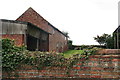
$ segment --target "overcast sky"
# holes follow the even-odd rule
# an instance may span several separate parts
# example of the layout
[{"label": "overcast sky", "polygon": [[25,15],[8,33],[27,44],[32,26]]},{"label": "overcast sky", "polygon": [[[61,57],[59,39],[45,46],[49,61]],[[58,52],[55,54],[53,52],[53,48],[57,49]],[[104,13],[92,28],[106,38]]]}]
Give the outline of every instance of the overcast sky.
[{"label": "overcast sky", "polygon": [[3,19],[14,20],[19,17],[22,13],[30,7],[31,7],[35,10],[43,17],[53,25],[62,31],[67,31],[69,34],[70,38],[73,42],[73,44],[77,45],[81,45],[86,44],[84,45],[99,44],[92,38],[98,35],[100,35],[104,33],[111,34],[117,28],[118,24],[118,1],[120,0],[0,0],[0,19]]}]

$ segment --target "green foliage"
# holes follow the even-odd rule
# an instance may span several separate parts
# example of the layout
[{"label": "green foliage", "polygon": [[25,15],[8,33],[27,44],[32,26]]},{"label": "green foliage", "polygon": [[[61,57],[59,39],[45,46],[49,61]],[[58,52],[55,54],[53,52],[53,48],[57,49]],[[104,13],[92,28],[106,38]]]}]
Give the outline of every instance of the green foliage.
[{"label": "green foliage", "polygon": [[[72,71],[71,70],[74,64],[75,66],[80,60],[81,59],[89,59],[87,58],[91,55],[94,55],[95,54],[98,49],[99,51],[99,48],[95,47],[94,48],[88,49],[81,50],[83,51],[77,54],[72,53],[74,54],[74,55],[68,58],[67,61],[66,66],[67,64],[66,68],[67,66],[67,70],[66,74],[68,74],[68,76],[70,72],[68,71]],[[76,49],[75,51],[77,51]],[[78,49],[78,51],[79,51],[79,50]]]},{"label": "green foliage", "polygon": [[114,47],[114,40],[113,36],[110,35],[106,40],[106,47],[110,49],[113,49]]},{"label": "green foliage", "polygon": [[71,51],[73,49],[72,46],[73,41],[72,40],[68,40],[68,47]]},{"label": "green foliage", "polygon": [[24,54],[23,56],[22,51],[26,48],[23,46],[20,47],[14,46],[14,41],[9,39],[2,39],[2,64],[3,70],[7,70],[7,71],[11,70],[15,70],[20,62],[23,60],[24,60]]},{"label": "green foliage", "polygon": [[100,48],[94,47],[92,48],[84,49],[84,53],[82,53],[86,56],[84,57],[87,58],[91,55],[94,55],[95,54],[97,50],[102,49]]},{"label": "green foliage", "polygon": [[37,68],[37,69],[41,69],[46,66],[63,66],[65,61],[65,59],[61,54],[55,53],[46,52],[34,51],[29,51],[25,50],[26,48],[24,46],[18,47],[14,45],[14,41],[9,39],[3,39],[2,42],[2,49],[3,47],[2,52],[2,66],[4,71],[8,71],[18,69],[16,68],[20,67],[20,65],[24,64],[31,65]]},{"label": "green foliage", "polygon": [[12,52],[14,45],[14,41],[9,39],[2,39],[2,47],[4,52]]},{"label": "green foliage", "polygon": [[63,55],[65,58],[69,58],[73,56],[73,55],[80,54],[81,54],[85,51],[81,50],[67,50],[69,51],[65,51],[63,54]]},{"label": "green foliage", "polygon": [[14,45],[14,40],[6,39],[2,39],[2,51],[5,53],[20,52],[26,50],[26,47],[24,46],[18,47]]},{"label": "green foliage", "polygon": [[[11,71],[18,69],[19,66],[20,68],[20,66],[25,64],[28,65],[32,66],[38,69],[38,70],[43,68],[44,67],[65,67],[67,68],[67,72],[68,74],[71,68],[72,70],[73,65],[74,65],[82,58],[83,58],[87,59],[90,55],[94,54],[97,49],[98,48],[87,49],[83,49],[85,50],[79,51],[79,52],[74,54],[73,52],[73,55],[71,57],[67,58],[64,57],[64,53],[59,53],[47,52],[33,51],[29,51],[25,50],[25,47],[21,46],[23,47],[18,47],[14,46],[14,41],[7,39],[3,39],[2,41],[3,45],[1,46],[3,46],[2,55],[3,55],[2,62],[3,66],[2,64],[3,70],[8,71],[13,70]],[[80,51],[82,53],[79,53]],[[71,53],[72,55],[72,52]]]},{"label": "green foliage", "polygon": [[37,69],[42,69],[43,67],[50,66],[62,66],[65,64],[63,64],[65,60],[65,58],[60,54],[47,52],[33,51],[35,52],[27,51],[24,53],[25,57],[25,62],[26,64],[35,66]]},{"label": "green foliage", "polygon": [[98,34],[96,38],[95,36],[94,38],[100,45],[103,44],[103,46],[106,42],[106,40],[110,35],[104,33],[104,34],[100,36]]},{"label": "green foliage", "polygon": [[83,45],[79,48],[81,48],[81,50],[85,49],[86,47],[87,46]]},{"label": "green foliage", "polygon": [[108,34],[105,34],[104,32],[104,34],[100,36],[94,37],[94,41],[95,40],[101,45],[105,45],[107,49],[108,48],[114,48],[114,41],[113,36],[112,36]]}]

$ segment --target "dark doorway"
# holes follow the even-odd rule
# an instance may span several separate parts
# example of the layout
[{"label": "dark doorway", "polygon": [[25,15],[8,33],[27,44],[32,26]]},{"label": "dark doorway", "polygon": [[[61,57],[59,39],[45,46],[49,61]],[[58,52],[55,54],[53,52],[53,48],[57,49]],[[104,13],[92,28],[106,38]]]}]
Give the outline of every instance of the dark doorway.
[{"label": "dark doorway", "polygon": [[27,35],[27,50],[34,51],[37,49],[37,38],[33,37],[29,35]]},{"label": "dark doorway", "polygon": [[48,37],[47,35],[47,39],[46,40],[42,40],[42,38],[39,39],[34,37],[30,35],[27,35],[27,50],[34,51],[36,50],[44,52],[49,50],[49,46]]}]

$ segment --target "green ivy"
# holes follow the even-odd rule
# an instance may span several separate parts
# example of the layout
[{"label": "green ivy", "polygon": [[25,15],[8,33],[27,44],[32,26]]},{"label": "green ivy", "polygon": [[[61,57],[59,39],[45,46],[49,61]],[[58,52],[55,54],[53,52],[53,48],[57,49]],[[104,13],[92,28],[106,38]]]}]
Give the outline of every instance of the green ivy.
[{"label": "green ivy", "polygon": [[77,54],[73,56],[68,59],[65,58],[62,53],[45,52],[35,51],[29,51],[25,49],[27,48],[23,46],[19,47],[18,47],[14,45],[14,41],[9,39],[3,39],[2,42],[2,48],[3,46],[2,55],[2,64],[3,70],[7,71],[11,70],[15,70],[23,64],[31,65],[32,66],[38,69],[43,69],[41,68],[49,66],[52,67],[67,67],[67,72],[68,74],[71,68],[72,70],[73,65],[75,65],[81,58],[85,58],[86,59],[91,55],[95,54],[96,50],[98,50],[98,48],[86,49],[83,50],[85,51],[81,54]]},{"label": "green ivy", "polygon": [[24,55],[22,53],[24,49],[25,51],[25,47],[24,46],[18,47],[14,45],[14,41],[9,39],[2,39],[2,69],[5,70],[10,71],[11,70],[15,70],[18,66],[18,64],[24,60]]}]

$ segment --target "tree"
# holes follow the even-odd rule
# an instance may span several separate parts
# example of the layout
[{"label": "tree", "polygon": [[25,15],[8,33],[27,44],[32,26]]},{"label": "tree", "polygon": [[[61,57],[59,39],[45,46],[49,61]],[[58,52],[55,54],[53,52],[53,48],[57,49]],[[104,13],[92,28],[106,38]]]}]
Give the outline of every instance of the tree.
[{"label": "tree", "polygon": [[72,40],[68,40],[68,47],[69,49],[73,49],[72,45],[73,41]]},{"label": "tree", "polygon": [[63,34],[69,37],[68,34],[70,33],[63,31],[62,32]]},{"label": "tree", "polygon": [[106,47],[110,49],[113,49],[114,47],[114,37],[110,35],[106,40]]},{"label": "tree", "polygon": [[100,36],[98,34],[97,37],[94,37],[94,41],[95,40],[101,45],[105,45],[107,49],[108,48],[114,48],[113,45],[114,47],[114,43],[113,36],[112,36],[108,34],[105,34],[104,32],[104,34]]},{"label": "tree", "polygon": [[104,33],[102,36],[97,35],[97,37],[94,37],[94,41],[95,39],[100,45],[104,45],[106,42],[107,37],[109,37],[109,35]]}]

